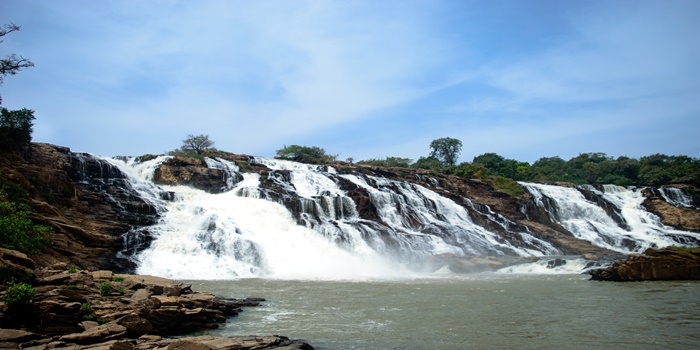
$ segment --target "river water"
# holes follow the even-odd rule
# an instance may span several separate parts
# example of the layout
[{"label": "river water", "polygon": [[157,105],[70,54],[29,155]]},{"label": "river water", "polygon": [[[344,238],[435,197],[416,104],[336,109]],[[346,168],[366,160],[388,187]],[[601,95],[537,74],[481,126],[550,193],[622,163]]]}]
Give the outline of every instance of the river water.
[{"label": "river water", "polygon": [[262,306],[246,309],[214,333],[224,335],[278,334],[307,341],[317,349],[594,349],[700,349],[700,282],[683,281],[618,283],[589,281],[587,275],[526,275],[493,273],[489,274],[448,275],[408,279],[364,281],[294,281],[266,279],[246,279],[223,281],[189,281],[195,290],[207,291],[223,297],[263,297],[267,299]]}]

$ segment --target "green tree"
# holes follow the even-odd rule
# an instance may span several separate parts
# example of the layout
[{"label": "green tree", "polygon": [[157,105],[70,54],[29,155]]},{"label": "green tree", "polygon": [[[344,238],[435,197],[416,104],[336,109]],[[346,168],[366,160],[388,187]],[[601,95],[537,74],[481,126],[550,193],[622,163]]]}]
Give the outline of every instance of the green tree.
[{"label": "green tree", "polygon": [[566,161],[557,156],[555,157],[543,157],[534,162],[525,175],[525,180],[537,182],[558,181],[566,181],[567,176],[566,167]]},{"label": "green tree", "polygon": [[335,161],[338,156],[327,154],[325,150],[322,148],[314,146],[312,147],[295,145],[287,146],[285,145],[283,148],[276,151],[276,158],[300,162],[302,163],[319,164],[326,164]]},{"label": "green tree", "polygon": [[183,144],[177,153],[202,155],[205,151],[209,150],[213,150],[214,141],[210,140],[209,135],[196,135],[188,134],[188,137],[182,141]]},{"label": "green tree", "polygon": [[456,163],[462,148],[462,142],[457,139],[447,137],[433,140],[430,145],[431,151],[429,157],[439,160],[442,166],[443,167],[447,167],[454,166]]},{"label": "green tree", "polygon": [[25,108],[18,110],[10,110],[0,107],[0,149],[11,149],[20,148],[30,143],[32,136],[34,121],[34,111]]},{"label": "green tree", "polygon": [[431,170],[436,170],[441,168],[442,167],[442,163],[437,159],[433,157],[421,157],[409,167],[413,168]]},{"label": "green tree", "polygon": [[507,159],[495,153],[486,153],[474,158],[472,163],[475,164],[481,165],[489,170],[489,175],[498,176],[514,179],[518,179],[519,175],[525,172],[529,164],[516,161],[512,159]]}]

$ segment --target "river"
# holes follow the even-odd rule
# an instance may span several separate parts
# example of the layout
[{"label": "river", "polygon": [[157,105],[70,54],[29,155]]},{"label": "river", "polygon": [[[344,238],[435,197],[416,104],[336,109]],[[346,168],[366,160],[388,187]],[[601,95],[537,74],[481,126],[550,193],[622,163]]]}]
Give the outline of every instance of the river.
[{"label": "river", "polygon": [[448,275],[407,279],[351,281],[248,279],[220,281],[189,281],[195,290],[208,291],[223,297],[263,297],[268,300],[260,307],[248,308],[213,333],[223,335],[279,334],[309,342],[317,349],[629,349],[699,349],[700,342],[700,282],[681,281],[618,283],[590,281],[586,275],[567,274],[557,275],[491,274]]}]

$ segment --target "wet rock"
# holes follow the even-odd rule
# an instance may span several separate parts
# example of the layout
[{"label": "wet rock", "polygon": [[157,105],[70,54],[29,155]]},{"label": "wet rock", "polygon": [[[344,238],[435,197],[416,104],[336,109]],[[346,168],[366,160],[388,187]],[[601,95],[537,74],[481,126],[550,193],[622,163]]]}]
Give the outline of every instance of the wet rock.
[{"label": "wet rock", "polygon": [[700,248],[682,248],[670,247],[663,249],[648,249],[642,254],[632,254],[625,259],[615,262],[609,267],[589,271],[592,280],[617,281],[669,280],[695,280],[700,279]]}]

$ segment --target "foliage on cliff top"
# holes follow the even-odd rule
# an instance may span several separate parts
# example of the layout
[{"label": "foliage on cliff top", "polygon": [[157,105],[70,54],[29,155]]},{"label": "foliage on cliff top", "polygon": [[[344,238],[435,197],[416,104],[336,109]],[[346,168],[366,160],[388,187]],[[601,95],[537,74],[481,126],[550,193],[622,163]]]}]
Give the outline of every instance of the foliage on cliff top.
[{"label": "foliage on cliff top", "polygon": [[[662,154],[656,154],[636,159],[622,156],[617,158],[610,157],[603,153],[584,153],[567,161],[559,157],[544,157],[531,164],[507,158],[494,153],[485,153],[474,158],[472,162],[464,162],[454,166],[445,167],[438,159],[430,157],[422,157],[416,162],[404,167],[427,169],[439,173],[455,175],[461,177],[479,179],[486,182],[504,182],[493,178],[502,177],[515,181],[538,182],[567,182],[577,184],[613,184],[623,186],[659,186],[671,184],[686,183],[700,185],[700,159],[683,156],[670,156]],[[369,161],[359,161],[358,164],[368,163],[379,166],[383,165],[383,161],[371,160]],[[398,157],[387,157],[393,159]]]},{"label": "foliage on cliff top", "polygon": [[337,155],[333,155],[327,154],[325,150],[322,148],[314,146],[311,147],[305,146],[294,145],[286,146],[276,151],[276,156],[275,158],[300,162],[314,164],[327,164],[336,161]]}]

